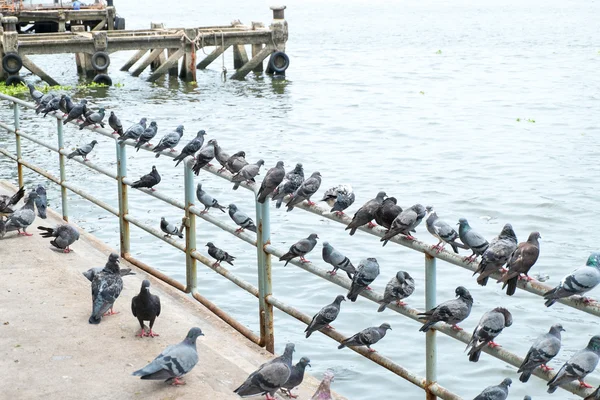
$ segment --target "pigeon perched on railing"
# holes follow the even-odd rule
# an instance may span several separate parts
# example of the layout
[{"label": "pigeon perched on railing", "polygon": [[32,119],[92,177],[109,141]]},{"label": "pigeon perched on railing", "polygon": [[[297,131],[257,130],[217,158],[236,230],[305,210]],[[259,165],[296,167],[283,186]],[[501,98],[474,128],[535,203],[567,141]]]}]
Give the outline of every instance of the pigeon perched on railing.
[{"label": "pigeon perched on railing", "polygon": [[76,156],[79,156],[83,157],[83,162],[88,161],[87,156],[94,148],[94,146],[98,143],[95,139],[93,141],[78,148],[67,156],[68,159],[71,159]]},{"label": "pigeon perched on railing", "polygon": [[138,138],[136,144],[135,143],[136,152],[138,152],[140,148],[144,145],[151,146],[150,141],[156,136],[158,128],[156,122],[152,121],[150,124]]},{"label": "pigeon perched on railing", "polygon": [[51,245],[61,250],[65,253],[71,252],[69,246],[79,239],[80,235],[77,229],[70,225],[66,224],[61,224],[54,228],[39,226],[37,228],[43,232],[40,233],[43,238],[49,238],[54,237],[55,239],[50,242]]},{"label": "pigeon perched on railing", "polygon": [[326,191],[321,201],[325,201],[331,208],[330,212],[334,213],[338,216],[343,216],[345,210],[353,204],[355,200],[355,195],[351,186],[342,184],[331,188]]},{"label": "pigeon perched on railing", "polygon": [[369,352],[377,352],[369,346],[377,343],[379,341],[386,335],[387,330],[392,330],[391,326],[387,323],[383,323],[378,327],[369,327],[342,341],[338,348],[341,349],[347,346],[351,346],[355,347],[362,346],[367,346]]},{"label": "pigeon perched on railing", "polygon": [[[574,295],[582,295],[588,292],[597,286],[600,282],[600,252],[593,252],[589,256],[585,266],[575,270],[561,280],[560,284],[544,294],[545,304],[548,307],[552,306],[558,299],[568,297]],[[591,303],[593,300],[583,297],[582,299],[584,303]]]},{"label": "pigeon perched on railing", "polygon": [[4,216],[8,216],[8,215],[13,213],[15,211],[10,207],[17,204],[25,195],[25,190],[22,186],[14,195],[10,196],[4,195],[0,195],[0,217]]},{"label": "pigeon perched on railing", "polygon": [[122,136],[123,134],[123,128],[122,124],[120,120],[112,110],[108,119],[109,126],[113,129],[113,134],[118,134],[116,135]]},{"label": "pigeon perched on railing", "polygon": [[259,173],[260,169],[264,164],[264,160],[260,159],[254,164],[249,164],[245,166],[236,174],[232,178],[232,182],[234,182],[233,190],[237,190],[242,182],[246,181],[247,185],[255,182],[255,178]]},{"label": "pigeon perched on railing", "polygon": [[167,149],[170,149],[170,152],[175,152],[174,148],[178,145],[182,136],[184,131],[184,125],[179,125],[174,132],[171,132],[161,138],[160,142],[158,144],[153,150],[154,153],[156,153],[155,158],[159,157],[161,152]]},{"label": "pigeon perched on railing", "polygon": [[394,197],[389,197],[383,200],[382,206],[377,209],[374,216],[376,223],[385,228],[390,229],[391,225],[396,217],[403,211],[401,207],[397,205],[397,199]]},{"label": "pigeon perched on railing", "polygon": [[427,312],[419,313],[419,319],[427,321],[418,331],[426,332],[436,323],[441,321],[451,325],[454,330],[463,330],[457,324],[465,320],[470,314],[473,303],[473,299],[466,287],[458,286],[455,291],[457,298],[442,303]]},{"label": "pigeon perched on railing", "polygon": [[355,213],[351,221],[345,229],[346,230],[350,230],[350,236],[354,235],[358,227],[368,224],[368,227],[371,228],[377,226],[371,222],[375,217],[375,213],[381,206],[384,200],[387,195],[384,191],[380,191],[375,198],[368,201]]},{"label": "pigeon perched on railing", "polygon": [[[225,167],[231,174],[235,174],[239,172],[244,166],[248,165],[248,163],[245,159],[245,151],[239,151],[227,159]],[[221,148],[217,145],[214,146],[216,155],[217,148]]]},{"label": "pigeon perched on railing", "polygon": [[200,149],[195,157],[195,161],[192,167],[193,172],[198,176],[200,171],[204,166],[211,165],[210,160],[211,162],[215,155],[215,145],[219,145],[215,139],[211,139]]},{"label": "pigeon perched on railing", "polygon": [[230,204],[228,207],[228,212],[231,219],[240,227],[235,232],[237,233],[242,232],[246,229],[256,233],[257,229],[252,219],[247,215],[243,212],[239,210],[235,204]]},{"label": "pigeon perched on railing", "polygon": [[376,258],[368,258],[361,261],[357,268],[357,272],[354,275],[350,289],[346,297],[354,303],[357,299],[358,295],[365,289],[370,290],[369,286],[380,273],[379,265]]},{"label": "pigeon perched on railing", "polygon": [[102,106],[97,112],[93,112],[85,117],[85,121],[80,125],[79,129],[81,130],[86,127],[89,126],[93,125],[93,128],[98,128],[99,124],[102,128],[106,125],[102,122],[105,116],[105,110]]},{"label": "pigeon perched on railing", "polygon": [[180,237],[178,238],[183,238],[184,236],[183,234],[178,227],[170,223],[163,217],[161,217],[161,221],[160,226],[161,231],[165,233],[164,237],[171,237],[171,235],[174,235]]},{"label": "pigeon perched on railing", "polygon": [[278,161],[275,167],[269,169],[262,182],[257,195],[257,201],[261,204],[265,202],[266,198],[274,191],[283,180],[285,176],[285,170],[283,161]]},{"label": "pigeon perched on railing", "polygon": [[547,367],[548,362],[552,360],[559,352],[561,348],[561,334],[560,332],[564,330],[561,324],[555,324],[550,329],[548,333],[543,334],[538,337],[529,350],[518,370],[517,373],[521,373],[519,380],[524,383],[528,381],[534,369],[540,367],[545,371],[551,370],[552,368]]},{"label": "pigeon perched on railing", "polygon": [[302,357],[297,364],[291,367],[291,373],[286,383],[282,386],[280,390],[284,393],[291,398],[297,398],[297,395],[293,395],[291,391],[302,383],[304,376],[306,366],[310,366],[310,359],[306,357]]},{"label": "pigeon perched on railing", "polygon": [[39,102],[37,108],[36,106],[35,113],[37,114],[41,113],[55,97],[56,96],[52,93],[48,93],[43,95]]},{"label": "pigeon perched on railing", "polygon": [[414,292],[415,286],[414,280],[406,271],[398,271],[394,277],[387,284],[385,289],[383,298],[379,303],[381,304],[377,312],[382,312],[390,303],[395,301],[398,306],[402,306],[407,305],[401,300],[410,296]]},{"label": "pigeon perched on railing", "polygon": [[46,117],[48,113],[53,112],[60,110],[60,104],[61,98],[55,97],[53,97],[43,110],[40,111],[45,115],[42,117]]},{"label": "pigeon perched on railing", "polygon": [[287,195],[292,195],[300,186],[304,180],[304,176],[303,167],[301,163],[297,163],[294,170],[287,173],[282,183],[280,183],[273,193],[272,197],[272,201],[276,201],[276,208],[280,208],[284,198]]},{"label": "pigeon perched on railing", "polygon": [[431,247],[438,253],[442,251],[446,243],[451,245],[454,252],[458,255],[458,247],[465,248],[463,244],[455,242],[459,237],[459,236],[455,229],[449,224],[439,218],[431,206],[425,207],[429,214],[426,220],[426,227],[430,234],[439,240],[438,244]]},{"label": "pigeon perched on railing", "polygon": [[562,366],[556,374],[547,384],[548,388],[547,392],[551,393],[555,392],[556,388],[561,385],[575,380],[579,381],[581,387],[589,388],[593,387],[584,382],[585,377],[589,374],[593,372],[598,364],[600,357],[600,336],[596,335],[591,338],[586,348],[578,351]]},{"label": "pigeon perched on railing", "polygon": [[88,322],[91,324],[99,324],[103,316],[116,314],[113,309],[114,303],[121,293],[123,286],[119,265],[119,255],[112,253],[109,257],[108,261],[102,271],[95,275],[91,285],[92,293],[92,313]]},{"label": "pigeon perched on railing", "polygon": [[36,216],[34,208],[34,202],[37,197],[37,192],[31,191],[28,195],[24,205],[19,209],[10,214],[4,223],[4,220],[0,230],[0,238],[4,236],[6,232],[16,230],[18,231],[18,235],[28,236],[32,236],[32,234],[27,233],[26,230],[34,221]]},{"label": "pigeon perched on railing", "polygon": [[217,144],[218,145],[214,145],[215,159],[220,163],[221,167],[217,172],[217,173],[221,173],[223,171],[227,169],[227,163],[230,158],[230,155],[226,152]]},{"label": "pigeon perched on railing", "polygon": [[63,94],[60,99],[59,102],[59,110],[63,113],[63,117],[68,115],[71,110],[74,106],[74,104],[69,96]]},{"label": "pigeon perched on railing", "polygon": [[148,188],[155,192],[155,190],[153,187],[160,183],[161,178],[155,166],[153,166],[152,171],[148,174],[142,176],[139,180],[134,182],[131,186],[133,188]]},{"label": "pigeon perched on railing", "polygon": [[37,90],[33,84],[27,84],[28,89],[29,87],[29,92],[32,98],[36,104],[39,104],[40,101],[44,95],[41,91]]},{"label": "pigeon perched on railing", "polygon": [[196,192],[197,198],[205,207],[201,214],[207,213],[210,208],[216,208],[224,212],[225,212],[226,207],[220,205],[216,199],[215,199],[202,189],[202,185],[198,182]]},{"label": "pigeon perched on railing", "polygon": [[233,266],[233,262],[235,259],[235,257],[230,255],[229,253],[221,249],[216,247],[212,242],[209,242],[205,245],[208,247],[208,251],[209,255],[217,261],[212,266],[216,266],[220,265],[220,262],[224,261]]},{"label": "pigeon perched on railing", "polygon": [[522,273],[529,282],[533,279],[528,276],[529,271],[536,262],[539,255],[539,240],[541,237],[539,232],[532,232],[526,242],[519,243],[516,250],[512,254],[507,263],[507,270],[497,282],[503,282],[502,290],[507,287],[506,291],[507,295],[511,296],[515,293],[518,279]]},{"label": "pigeon perched on railing", "polygon": [[74,105],[73,107],[69,112],[67,118],[63,120],[63,125],[65,125],[69,122],[75,120],[81,120],[81,119],[85,114],[88,110],[87,109],[87,101],[86,99],[82,99],[79,103]]},{"label": "pigeon perched on railing", "polygon": [[472,255],[464,258],[464,261],[473,262],[478,256],[483,255],[489,246],[488,242],[482,235],[475,231],[471,228],[466,218],[460,218],[458,223],[459,227],[459,237],[462,243],[468,247],[473,252]]},{"label": "pigeon perched on railing", "polygon": [[[184,146],[179,155],[178,155],[172,160],[176,162],[175,167],[177,167],[184,158],[188,156],[193,156],[197,151],[201,149],[204,142],[204,137],[207,133],[203,130],[199,130],[195,138],[194,138]],[[181,126],[181,127],[183,131],[183,126]],[[216,152],[216,146],[215,149]]]},{"label": "pigeon perched on railing", "polygon": [[304,258],[306,254],[313,250],[317,243],[318,235],[315,233],[311,233],[306,239],[302,239],[290,246],[289,251],[281,256],[278,261],[286,261],[285,266],[295,257],[300,257],[300,262],[305,263],[310,262]]},{"label": "pigeon perched on railing", "polygon": [[310,337],[313,332],[318,331],[324,328],[331,328],[329,325],[336,319],[339,314],[342,301],[345,301],[345,296],[339,294],[332,303],[323,307],[318,313],[314,315],[311,321],[308,325],[304,332],[306,333],[306,338]]},{"label": "pigeon perched on railing", "polygon": [[322,256],[324,261],[328,263],[333,266],[333,270],[327,272],[332,275],[336,275],[338,269],[344,270],[348,276],[351,280],[356,272],[355,268],[349,259],[340,252],[334,248],[327,242],[323,242]]},{"label": "pigeon perched on railing", "polygon": [[492,348],[501,347],[493,341],[501,333],[505,327],[511,326],[513,321],[511,313],[506,309],[502,307],[498,307],[485,313],[481,318],[478,324],[474,330],[470,341],[465,350],[469,349],[468,354],[470,362],[478,362],[481,352],[481,351],[486,344]]},{"label": "pigeon perched on railing", "polygon": [[384,247],[390,239],[399,234],[403,234],[408,240],[414,240],[414,238],[411,234],[414,230],[421,222],[427,213],[425,207],[420,204],[416,204],[402,211],[394,220],[385,235],[379,240],[383,242]]},{"label": "pigeon perched on railing", "polygon": [[508,396],[509,388],[513,381],[509,378],[505,378],[499,385],[491,386],[484,389],[478,396],[473,399],[475,400],[506,400]]},{"label": "pigeon perched on railing", "polygon": [[[135,336],[141,337],[154,337],[159,335],[152,330],[156,317],[160,316],[161,308],[160,298],[156,295],[150,293],[150,282],[147,280],[143,280],[139,294],[132,298],[131,307],[133,315],[138,319],[141,329],[140,333]],[[149,328],[147,332],[145,328],[144,321],[149,321]]]},{"label": "pigeon perched on railing", "polygon": [[37,209],[37,213],[40,218],[45,219],[48,217],[46,212],[47,208],[47,195],[45,187],[39,183],[35,191],[36,191],[37,196],[35,199],[35,205]]},{"label": "pigeon perched on railing", "polygon": [[308,179],[304,180],[298,188],[293,194],[291,198],[286,205],[288,212],[292,210],[294,206],[306,200],[310,207],[316,204],[309,199],[318,191],[321,184],[321,174],[318,172],[314,172]]},{"label": "pigeon perched on railing", "polygon": [[506,224],[503,228],[499,236],[492,240],[489,246],[483,254],[479,266],[473,274],[481,273],[477,278],[477,283],[482,286],[486,285],[490,275],[499,271],[508,260],[517,247],[517,238],[511,224]]},{"label": "pigeon perched on railing", "polygon": [[137,123],[128,128],[123,134],[120,134],[119,143],[121,143],[128,139],[138,140],[141,135],[143,134],[146,129],[147,125],[147,118],[144,117]]}]

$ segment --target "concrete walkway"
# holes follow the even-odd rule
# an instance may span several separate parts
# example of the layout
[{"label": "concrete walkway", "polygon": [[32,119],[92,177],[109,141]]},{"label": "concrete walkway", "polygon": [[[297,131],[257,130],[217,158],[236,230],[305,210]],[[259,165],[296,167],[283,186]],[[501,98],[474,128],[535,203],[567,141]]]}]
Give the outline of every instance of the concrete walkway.
[{"label": "concrete walkway", "polygon": [[[49,210],[47,220],[37,218],[29,230],[33,237],[21,237],[10,231],[0,242],[0,368],[1,398],[6,399],[207,399],[240,399],[232,391],[257,367],[271,358],[268,352],[250,342],[194,300],[122,260],[120,266],[132,268],[136,275],[124,277],[124,289],[115,305],[117,315],[105,317],[99,325],[88,324],[91,307],[90,283],[81,273],[92,267],[103,266],[112,250],[82,231],[81,239],[72,246],[74,252],[65,254],[52,250],[48,239],[43,239],[37,232],[37,225],[54,226],[62,221],[57,214]],[[205,335],[199,338],[197,344],[200,362],[184,379],[188,385],[176,387],[160,381],[143,381],[130,374],[148,363],[167,346],[182,341],[190,327],[200,326]],[[131,298],[138,293],[143,279],[150,279],[152,292],[161,297],[162,313],[153,327],[161,336],[153,338],[135,338],[140,325],[130,312]],[[319,382],[308,375],[299,391],[300,399],[310,399]],[[9,194],[9,189],[0,183],[0,194]]]}]

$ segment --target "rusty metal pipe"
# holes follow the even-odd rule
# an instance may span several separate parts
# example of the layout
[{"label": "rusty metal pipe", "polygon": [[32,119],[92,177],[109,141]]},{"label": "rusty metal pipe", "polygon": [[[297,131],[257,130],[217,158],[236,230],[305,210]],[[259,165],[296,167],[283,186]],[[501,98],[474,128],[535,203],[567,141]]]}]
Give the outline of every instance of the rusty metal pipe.
[{"label": "rusty metal pipe", "polygon": [[143,262],[133,257],[129,252],[121,256],[129,262],[153,276],[162,281],[185,293],[185,285],[178,281],[149,266]]}]

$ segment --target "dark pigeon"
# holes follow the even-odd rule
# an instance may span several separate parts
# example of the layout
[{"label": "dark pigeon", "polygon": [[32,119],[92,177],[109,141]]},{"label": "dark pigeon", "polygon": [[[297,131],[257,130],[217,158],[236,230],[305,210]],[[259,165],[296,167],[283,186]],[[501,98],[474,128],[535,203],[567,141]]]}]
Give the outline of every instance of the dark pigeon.
[{"label": "dark pigeon", "polygon": [[97,112],[94,112],[85,117],[85,121],[81,124],[79,129],[81,130],[85,127],[93,125],[93,128],[98,128],[98,124],[99,125],[104,128],[105,124],[101,121],[104,119],[105,115],[105,110],[104,108],[100,108]]},{"label": "dark pigeon", "polygon": [[119,141],[121,143],[128,139],[137,140],[143,134],[146,129],[147,118],[142,118],[139,122],[135,124],[130,127],[120,136]]},{"label": "dark pigeon", "polygon": [[71,99],[68,95],[62,95],[60,100],[59,103],[59,109],[63,114],[63,116],[67,116],[71,110],[74,106],[74,104]]},{"label": "dark pigeon", "polygon": [[475,400],[506,400],[508,396],[509,387],[512,383],[512,380],[510,378],[506,378],[498,385],[494,386],[490,386],[484,389],[478,396],[473,399]]},{"label": "dark pigeon", "polygon": [[340,269],[347,273],[349,279],[352,279],[356,272],[355,268],[349,259],[337,250],[331,246],[328,242],[324,242],[323,247],[322,254],[323,260],[333,266],[333,270],[327,272],[332,275],[336,275],[338,269]]},{"label": "dark pigeon", "polygon": [[543,334],[538,337],[529,350],[518,370],[517,373],[521,373],[519,380],[524,383],[528,381],[535,368],[540,367],[547,372],[551,369],[547,365],[559,352],[561,348],[561,334],[560,332],[564,330],[561,324],[555,324],[550,329],[548,333]]},{"label": "dark pigeon", "polygon": [[464,261],[472,262],[476,259],[478,255],[483,255],[489,246],[488,242],[482,235],[475,231],[471,228],[468,222],[465,218],[460,218],[458,223],[459,227],[459,237],[462,243],[473,251],[472,255],[464,258]]},{"label": "dark pigeon", "polygon": [[357,267],[357,271],[354,275],[350,289],[346,297],[354,303],[357,299],[358,295],[365,289],[369,289],[368,285],[372,283],[379,274],[380,271],[378,261],[374,258],[368,258],[361,261]]},{"label": "dark pigeon", "polygon": [[355,200],[355,195],[351,186],[349,185],[339,185],[329,189],[325,192],[323,197],[320,201],[325,201],[331,208],[330,212],[334,213],[338,216],[343,216],[345,210],[353,204]]},{"label": "dark pigeon", "polygon": [[153,150],[154,153],[156,153],[155,158],[159,157],[161,152],[167,149],[170,149],[170,152],[175,152],[174,148],[177,146],[182,136],[184,131],[184,125],[179,125],[174,132],[171,132],[164,136],[163,137],[158,144]]},{"label": "dark pigeon", "polygon": [[412,231],[419,225],[426,214],[426,209],[420,204],[416,204],[402,211],[394,220],[385,235],[379,240],[383,242],[383,246],[387,245],[388,240],[399,234],[403,234],[409,240],[414,240],[414,237],[409,233]]},{"label": "dark pigeon", "polygon": [[591,338],[586,348],[578,351],[564,364],[553,378],[547,383],[548,387],[547,393],[554,393],[557,387],[561,385],[575,380],[579,381],[581,387],[589,388],[593,387],[584,382],[585,377],[589,374],[594,371],[598,363],[600,355],[600,336],[596,335]]},{"label": "dark pigeon", "polygon": [[[600,252],[595,252],[590,254],[587,261],[586,266],[575,270],[561,280],[560,284],[544,294],[545,304],[548,308],[555,303],[558,299],[568,297],[574,295],[583,295],[597,286],[600,281]],[[584,297],[583,301],[587,303],[593,301]]]},{"label": "dark pigeon", "polygon": [[473,303],[473,299],[467,289],[461,286],[458,286],[455,291],[457,298],[442,303],[427,312],[419,313],[419,319],[425,320],[426,322],[418,331],[426,332],[436,323],[441,321],[451,325],[454,330],[463,330],[456,325],[466,319],[470,314]]},{"label": "dark pigeon", "polygon": [[480,273],[477,279],[478,284],[482,286],[486,285],[490,275],[500,270],[504,264],[508,261],[510,256],[517,249],[517,240],[516,235],[512,228],[511,224],[506,224],[503,228],[499,236],[494,239],[482,256],[481,261],[477,269],[473,274]]},{"label": "dark pigeon", "polygon": [[[215,158],[219,163],[222,167],[216,172],[220,173],[226,169],[227,169],[227,163],[230,158],[230,155],[221,149],[220,145],[216,145],[215,147],[214,145]],[[244,153],[244,158],[246,153],[242,152],[240,153]]]},{"label": "dark pigeon", "polygon": [[426,220],[426,226],[429,233],[439,240],[438,244],[432,247],[438,253],[443,250],[446,243],[451,245],[454,252],[458,254],[458,247],[466,247],[461,244],[456,242],[459,236],[455,229],[449,224],[439,218],[431,206],[425,207],[429,214]]},{"label": "dark pigeon", "polygon": [[[141,337],[154,337],[160,335],[152,331],[152,330],[156,317],[160,316],[161,308],[160,298],[156,295],[150,293],[150,282],[147,280],[143,280],[139,294],[132,298],[131,305],[133,316],[138,319],[141,329],[140,333],[135,336]],[[149,330],[146,332],[144,321],[149,321]]]},{"label": "dark pigeon", "polygon": [[415,286],[414,280],[406,271],[398,271],[396,275],[390,280],[386,286],[384,293],[383,300],[379,302],[381,304],[378,310],[378,313],[384,311],[388,304],[395,301],[398,306],[403,305],[407,305],[401,300],[410,296],[414,292]]},{"label": "dark pigeon", "polygon": [[37,213],[40,218],[45,219],[47,218],[46,209],[47,211],[47,195],[45,187],[43,185],[39,184],[36,189],[37,198],[35,198],[35,205],[37,209]]},{"label": "dark pigeon", "polygon": [[201,169],[205,166],[211,166],[210,161],[214,158],[215,154],[215,145],[219,145],[215,139],[211,139],[200,149],[195,158],[195,161],[192,167],[192,169],[197,176]]},{"label": "dark pigeon", "polygon": [[60,104],[61,98],[55,97],[54,97],[41,112],[45,113],[44,114],[44,117],[46,117],[48,113],[58,111],[60,110]]},{"label": "dark pigeon", "polygon": [[246,181],[249,185],[251,182],[255,182],[255,178],[259,173],[260,169],[265,162],[261,159],[254,164],[250,164],[245,166],[236,174],[232,178],[232,182],[234,182],[233,190],[237,190],[241,182]]},{"label": "dark pigeon", "polygon": [[529,271],[536,262],[539,255],[539,240],[541,237],[539,232],[532,232],[526,242],[519,243],[516,250],[511,255],[507,263],[507,270],[497,282],[503,282],[502,290],[507,287],[506,291],[507,295],[511,296],[515,293],[518,279],[520,279],[520,275],[524,274],[526,280],[532,280],[528,275]]},{"label": "dark pigeon", "polygon": [[88,144],[79,147],[74,151],[67,156],[68,159],[72,159],[74,157],[79,156],[83,157],[83,162],[88,161],[87,156],[94,148],[94,147],[98,142],[94,140]]},{"label": "dark pigeon", "polygon": [[87,111],[87,100],[83,99],[77,104],[73,106],[73,107],[68,114],[67,118],[63,120],[63,125],[65,125],[69,122],[75,120],[79,120]]},{"label": "dark pigeon", "polygon": [[378,327],[369,327],[342,341],[338,348],[341,349],[347,346],[367,346],[369,352],[375,352],[376,350],[372,349],[370,346],[377,343],[379,341],[386,335],[387,330],[392,330],[391,326],[387,323],[383,323]]},{"label": "dark pigeon", "polygon": [[294,170],[287,173],[284,179],[273,192],[272,201],[276,201],[276,208],[280,208],[284,198],[287,195],[292,195],[300,186],[304,180],[304,176],[303,167],[301,163],[297,163]]},{"label": "dark pigeon", "polygon": [[[207,133],[203,130],[197,131],[197,136],[184,146],[179,155],[176,156],[173,161],[177,161],[175,165],[177,167],[184,158],[188,156],[193,156],[197,151],[201,149],[204,142],[204,137]],[[180,127],[183,129],[183,126]]]},{"label": "dark pigeon", "polygon": [[306,338],[310,337],[311,334],[316,331],[319,331],[324,328],[331,328],[329,325],[336,319],[339,314],[340,310],[341,302],[346,300],[343,295],[338,295],[332,303],[323,307],[318,313],[314,315],[311,321],[308,325],[304,332],[306,333]]},{"label": "dark pigeon", "polygon": [[170,223],[163,217],[161,217],[161,221],[160,225],[161,231],[165,233],[164,237],[171,237],[171,235],[174,235],[180,237],[178,238],[183,238],[184,236],[183,234],[178,227]]},{"label": "dark pigeon", "polygon": [[[244,166],[248,165],[248,163],[245,159],[245,151],[239,151],[227,159],[225,167],[231,174],[235,174],[239,172]],[[215,153],[217,148],[215,147]]]},{"label": "dark pigeon", "polygon": [[158,128],[156,122],[152,121],[150,124],[143,132],[138,138],[136,144],[135,143],[136,152],[138,152],[140,148],[144,145],[147,147],[151,146],[150,141],[156,136]]},{"label": "dark pigeon", "polygon": [[123,127],[121,121],[112,110],[108,119],[109,126],[113,129],[113,134],[116,134],[120,136],[123,136]]},{"label": "dark pigeon", "polygon": [[281,391],[287,394],[291,398],[296,398],[298,397],[292,394],[291,390],[297,387],[302,383],[304,376],[306,366],[310,366],[310,359],[306,357],[302,357],[297,364],[291,367],[291,373],[286,383],[282,386]]},{"label": "dark pigeon", "polygon": [[208,247],[208,251],[209,255],[217,261],[212,266],[218,266],[223,261],[233,266],[233,262],[236,257],[232,256],[227,252],[221,249],[216,247],[212,242],[209,242],[205,245]]},{"label": "dark pigeon", "polygon": [[300,186],[296,190],[293,194],[291,198],[286,205],[288,209],[287,210],[288,212],[292,210],[294,206],[300,203],[305,200],[307,201],[310,207],[316,204],[309,199],[317,192],[319,188],[321,183],[321,176],[319,172],[314,172],[308,179],[304,180]]},{"label": "dark pigeon", "polygon": [[283,161],[278,161],[275,167],[269,169],[264,179],[258,192],[257,201],[260,203],[264,203],[266,199],[278,186],[283,180],[285,176],[285,170]]},{"label": "dark pigeon", "polygon": [[205,207],[203,211],[201,211],[202,214],[207,213],[210,208],[216,208],[224,212],[226,207],[220,205],[216,199],[211,196],[202,189],[202,185],[198,182],[196,192],[197,198]]},{"label": "dark pigeon", "polygon": [[27,84],[28,89],[29,87],[29,92],[32,98],[36,104],[40,104],[39,103],[44,95],[43,94],[43,93],[35,88],[33,84]]},{"label": "dark pigeon", "polygon": [[374,219],[376,211],[380,208],[382,204],[384,199],[387,195],[384,191],[380,191],[375,198],[370,200],[363,205],[354,215],[352,220],[344,230],[350,230],[350,235],[354,235],[358,227],[363,225],[368,224],[369,228],[377,226],[371,222]]},{"label": "dark pigeon", "polygon": [[375,212],[374,216],[376,223],[385,228],[390,229],[393,222],[399,214],[403,211],[401,207],[397,205],[397,199],[394,197],[387,197],[383,202],[381,206]]},{"label": "dark pigeon", "polygon": [[37,196],[36,192],[32,191],[28,195],[24,205],[19,209],[10,214],[0,230],[0,237],[3,237],[6,232],[16,230],[18,231],[18,235],[28,236],[32,236],[32,234],[27,233],[26,230],[35,220],[35,216],[34,203]]},{"label": "dark pigeon", "polygon": [[49,104],[56,96],[55,95],[51,93],[47,93],[41,98],[39,103],[36,109],[35,110],[36,114],[38,114],[44,111],[45,109]]},{"label": "dark pigeon", "polygon": [[[94,267],[96,268],[91,268],[88,270],[82,273],[86,278],[88,281],[92,282],[95,276],[103,270],[103,267]],[[131,268],[124,268],[120,269],[119,274],[121,277],[129,275],[135,275],[135,273],[131,272]]]},{"label": "dark pigeon", "polygon": [[10,207],[17,204],[25,195],[25,190],[22,186],[14,195],[10,196],[4,195],[0,195],[0,217],[4,216],[8,216],[8,215],[13,213],[15,211]]},{"label": "dark pigeon", "polygon": [[239,210],[235,204],[230,204],[228,207],[228,212],[231,219],[241,228],[236,229],[236,233],[242,232],[246,229],[256,233],[256,227],[252,219],[246,215],[246,214]]},{"label": "dark pigeon", "polygon": [[96,274],[91,284],[92,294],[92,304],[93,308],[92,313],[89,319],[89,324],[99,324],[103,315],[112,315],[116,313],[113,310],[114,303],[121,293],[123,286],[119,265],[119,255],[112,253],[109,258],[102,272]]},{"label": "dark pigeon", "polygon": [[137,181],[136,181],[130,186],[133,188],[148,188],[155,192],[154,186],[161,182],[161,178],[155,166],[153,166],[150,173],[143,176]]},{"label": "dark pigeon", "polygon": [[51,228],[40,226],[37,228],[43,232],[40,233],[43,238],[55,238],[49,243],[53,246],[61,250],[65,253],[69,253],[71,251],[69,246],[79,239],[80,235],[77,229],[67,224],[61,224],[54,228]]},{"label": "dark pigeon", "polygon": [[304,258],[306,254],[313,250],[317,243],[318,235],[313,233],[306,238],[300,240],[292,245],[287,253],[286,253],[279,258],[279,261],[286,261],[285,266],[289,263],[289,261],[296,257],[300,257],[300,262],[305,263],[310,262]]},{"label": "dark pigeon", "polygon": [[474,362],[478,362],[481,352],[481,351],[486,344],[492,348],[500,346],[493,341],[502,331],[506,327],[511,326],[513,321],[511,313],[506,308],[498,307],[485,313],[481,318],[478,324],[474,330],[470,341],[465,350],[470,349],[468,352],[469,361]]}]

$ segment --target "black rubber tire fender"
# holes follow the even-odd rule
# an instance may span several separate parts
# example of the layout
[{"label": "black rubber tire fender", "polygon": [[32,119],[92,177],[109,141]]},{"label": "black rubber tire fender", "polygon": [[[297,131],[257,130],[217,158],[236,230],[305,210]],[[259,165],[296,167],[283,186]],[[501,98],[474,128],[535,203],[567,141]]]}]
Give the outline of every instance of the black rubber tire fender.
[{"label": "black rubber tire fender", "polygon": [[2,66],[5,71],[10,74],[14,74],[20,71],[23,65],[21,57],[16,53],[7,53],[2,59]]},{"label": "black rubber tire fender", "polygon": [[94,83],[107,85],[108,86],[112,86],[113,83],[112,80],[109,75],[105,74],[98,74],[94,77],[93,81]]},{"label": "black rubber tire fender", "polygon": [[24,85],[25,83],[25,81],[18,75],[9,75],[6,80],[5,85],[8,86]]},{"label": "black rubber tire fender", "polygon": [[290,60],[287,54],[281,51],[276,51],[270,56],[269,63],[269,67],[273,72],[278,73],[283,73],[289,68]]},{"label": "black rubber tire fender", "polygon": [[108,53],[103,51],[99,51],[95,53],[94,53],[91,58],[91,64],[94,69],[100,71],[105,70],[109,67],[110,63],[110,57]]}]

